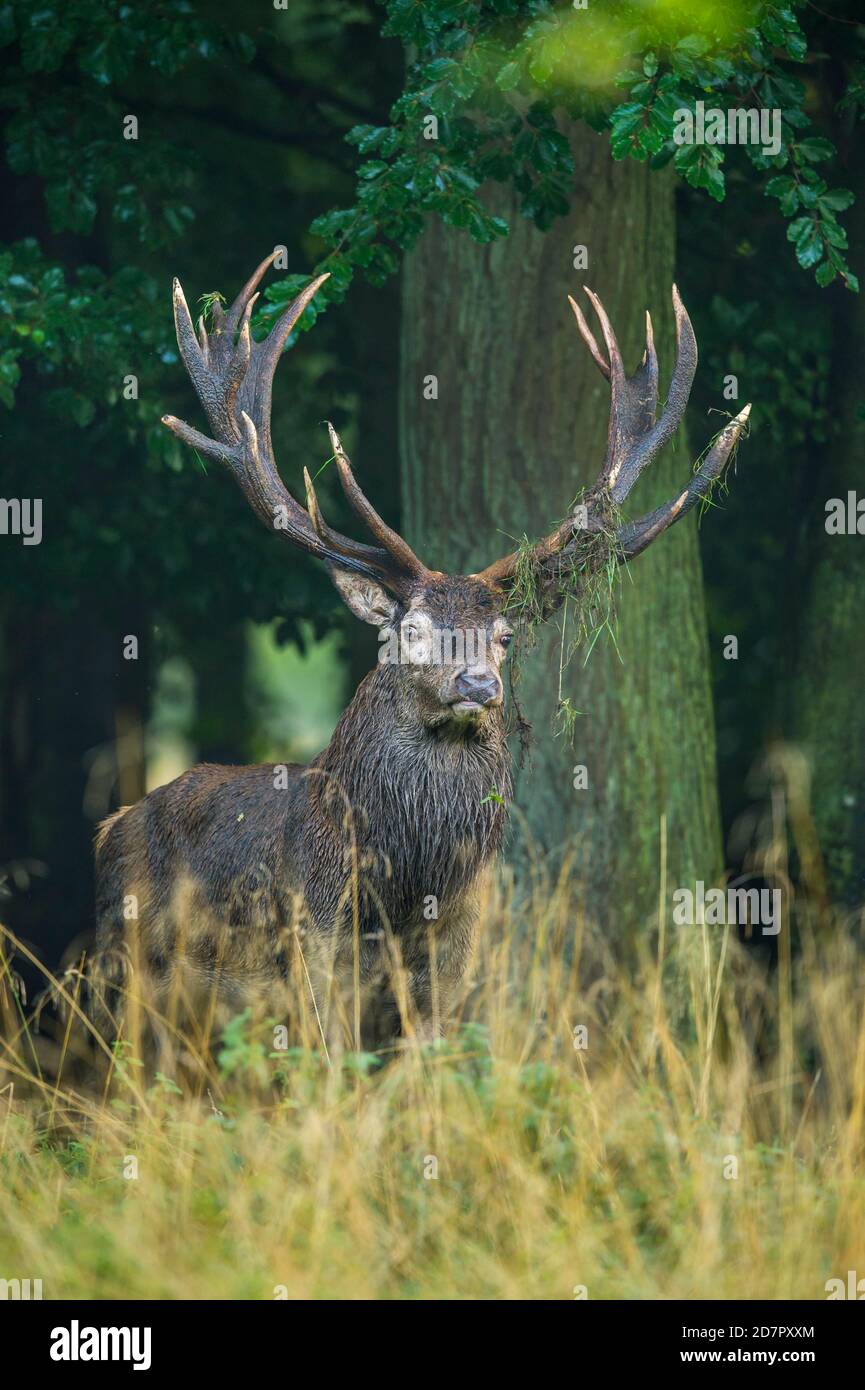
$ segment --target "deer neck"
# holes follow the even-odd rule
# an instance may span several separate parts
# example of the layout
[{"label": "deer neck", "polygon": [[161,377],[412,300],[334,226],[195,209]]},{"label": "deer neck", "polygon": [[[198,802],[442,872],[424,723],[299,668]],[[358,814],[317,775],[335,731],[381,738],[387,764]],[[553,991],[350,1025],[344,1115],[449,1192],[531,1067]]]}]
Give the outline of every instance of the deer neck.
[{"label": "deer neck", "polygon": [[498,848],[504,832],[511,793],[511,766],[501,709],[493,710],[475,728],[425,722],[415,695],[392,665],[381,665],[364,679],[342,716],[328,747],[311,765],[325,776],[313,778],[319,803],[330,819],[342,818],[350,805],[359,842],[388,863],[388,880],[397,896],[416,891],[430,894],[468,884]]}]

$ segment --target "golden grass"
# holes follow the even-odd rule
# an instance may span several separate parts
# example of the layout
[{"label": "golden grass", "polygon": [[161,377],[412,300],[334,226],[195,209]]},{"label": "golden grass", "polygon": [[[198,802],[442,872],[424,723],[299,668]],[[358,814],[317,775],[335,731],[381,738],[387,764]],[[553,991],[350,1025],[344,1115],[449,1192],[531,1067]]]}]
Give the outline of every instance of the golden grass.
[{"label": "golden grass", "polygon": [[275,1050],[272,1025],[243,1016],[231,1025],[196,1093],[147,1074],[131,1045],[121,1048],[96,1088],[69,1052],[74,1027],[50,1044],[31,1039],[7,1013],[0,1100],[0,1277],[42,1278],[44,1298],[267,1299],[572,1299],[584,1287],[590,1299],[824,1299],[826,1279],[865,1269],[865,986],[859,950],[839,918],[811,906],[784,923],[776,967],[737,943],[726,928],[650,923],[645,940],[624,964],[576,910],[565,872],[554,886],[539,879],[519,905],[501,881],[485,901],[482,940],[469,991],[443,1042],[404,1050],[385,1065],[350,1051],[327,1062],[314,1036],[294,1037],[288,1051]]}]

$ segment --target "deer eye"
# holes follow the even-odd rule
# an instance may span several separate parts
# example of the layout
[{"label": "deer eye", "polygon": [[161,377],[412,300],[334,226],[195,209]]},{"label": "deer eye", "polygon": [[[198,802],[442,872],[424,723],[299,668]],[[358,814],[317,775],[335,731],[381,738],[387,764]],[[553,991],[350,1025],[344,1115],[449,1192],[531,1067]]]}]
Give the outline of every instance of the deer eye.
[{"label": "deer eye", "polygon": [[513,633],[508,632],[501,635],[500,640],[502,646],[507,647],[511,645],[513,638]]}]

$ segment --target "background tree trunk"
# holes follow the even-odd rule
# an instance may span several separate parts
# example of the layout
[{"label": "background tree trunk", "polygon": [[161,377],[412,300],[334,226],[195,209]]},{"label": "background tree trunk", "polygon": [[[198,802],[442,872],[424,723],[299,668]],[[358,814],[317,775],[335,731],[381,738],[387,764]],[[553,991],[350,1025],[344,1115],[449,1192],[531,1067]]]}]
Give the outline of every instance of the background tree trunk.
[{"label": "background tree trunk", "polygon": [[[846,499],[849,490],[864,498],[865,415],[863,407],[862,363],[865,352],[865,300],[838,287],[834,292],[836,307],[832,361],[832,405],[838,421],[838,436],[827,449],[823,466],[810,469],[811,495],[805,500],[803,521],[811,541],[810,575],[797,625],[791,632],[793,677],[789,687],[787,730],[808,757],[811,806],[831,897],[855,906],[865,899],[865,645],[862,632],[861,596],[865,590],[865,536],[829,534],[825,531],[825,504],[832,497]],[[860,197],[847,215],[850,245],[854,253],[865,246],[865,201]],[[853,187],[859,187],[865,172],[865,154],[860,143],[852,149],[848,174]]]},{"label": "background tree trunk", "polygon": [[[664,392],[675,355],[670,289],[674,276],[675,218],[672,180],[639,164],[611,161],[605,139],[581,127],[572,133],[576,164],[574,211],[544,235],[520,216],[511,189],[494,189],[489,205],[511,225],[510,237],[485,248],[441,225],[432,225],[407,261],[404,278],[401,393],[401,449],[405,531],[429,565],[459,572],[473,571],[513,545],[510,538],[546,532],[565,512],[579,486],[594,480],[605,454],[609,389],[582,344],[565,296],[585,282],[600,294],[618,333],[629,371],[643,352],[645,308],[652,308]],[[695,522],[689,519],[664,538],[624,575],[619,596],[618,655],[608,637],[601,637],[584,668],[582,652],[565,673],[563,692],[580,712],[573,746],[552,731],[558,693],[559,633],[551,626],[526,662],[519,688],[521,703],[534,728],[532,757],[518,779],[516,802],[532,840],[555,858],[573,847],[591,913],[614,933],[639,929],[657,905],[660,819],[666,814],[670,884],[712,878],[721,862],[715,755],[701,571]],[[682,487],[692,461],[680,438],[640,482],[630,509],[643,513]],[[588,247],[588,270],[574,270],[574,246]],[[573,788],[575,764],[587,767],[588,789]],[[438,400],[424,399],[424,377],[438,378]]]},{"label": "background tree trunk", "polygon": [[[123,660],[123,639],[130,625],[109,626],[95,619],[85,606],[69,614],[20,604],[5,613],[0,641],[5,675],[0,712],[0,870],[6,873],[11,896],[3,902],[2,921],[15,933],[42,951],[49,965],[55,965],[65,946],[88,935],[93,925],[93,835],[96,822],[124,799],[144,794],[144,753],[142,733],[149,706],[149,620],[141,616],[131,626],[141,639],[138,661]],[[46,983],[27,967],[19,966],[33,990]]]}]

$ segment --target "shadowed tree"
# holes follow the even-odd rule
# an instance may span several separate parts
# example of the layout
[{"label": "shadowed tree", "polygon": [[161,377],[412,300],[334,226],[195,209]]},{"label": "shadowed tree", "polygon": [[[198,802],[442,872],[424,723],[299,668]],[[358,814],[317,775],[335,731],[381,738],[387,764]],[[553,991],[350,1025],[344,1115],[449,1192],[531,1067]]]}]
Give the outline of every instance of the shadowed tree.
[{"label": "shadowed tree", "polygon": [[[631,371],[644,348],[646,308],[652,310],[663,394],[676,354],[671,298],[675,242],[672,180],[641,165],[612,163],[605,140],[584,127],[571,132],[575,163],[572,212],[543,234],[519,215],[514,194],[496,189],[487,206],[512,226],[509,238],[482,249],[433,225],[407,259],[404,286],[401,416],[405,524],[410,535],[441,568],[471,571],[483,565],[491,542],[543,534],[564,514],[580,488],[593,482],[606,447],[609,390],[581,341],[566,297],[585,282],[601,295]],[[612,928],[643,923],[657,905],[660,819],[666,815],[671,882],[711,876],[719,869],[721,853],[701,573],[695,522],[689,519],[621,574],[617,647],[605,631],[584,665],[584,648],[561,675],[561,693],[579,712],[572,735],[555,736],[562,646],[561,631],[545,630],[524,662],[516,693],[533,728],[532,753],[518,781],[516,799],[531,837],[542,850],[573,852],[586,887],[588,909]],[[690,461],[682,433],[639,482],[629,512],[650,510],[679,489]],[[577,244],[589,251],[586,272],[573,268]],[[438,399],[425,399],[423,380],[437,377]],[[575,765],[586,766],[587,787],[575,789]]]},{"label": "shadowed tree", "polygon": [[[849,492],[857,504],[865,495],[862,460],[865,449],[865,392],[862,381],[862,364],[865,353],[865,304],[860,296],[839,296],[835,304],[831,374],[833,412],[837,419],[837,432],[824,469],[809,471],[809,488],[801,524],[808,541],[809,576],[797,629],[786,729],[805,754],[810,774],[810,799],[830,894],[854,906],[865,900],[865,640],[862,615],[862,596],[865,583],[865,534],[846,534]],[[853,251],[860,256],[865,248],[865,201],[861,197],[850,214],[850,235]],[[860,137],[849,174],[856,187],[862,188],[865,166]],[[842,502],[845,517],[840,535],[835,529],[825,505],[833,498]],[[865,531],[865,518],[857,516],[859,526]]]}]

